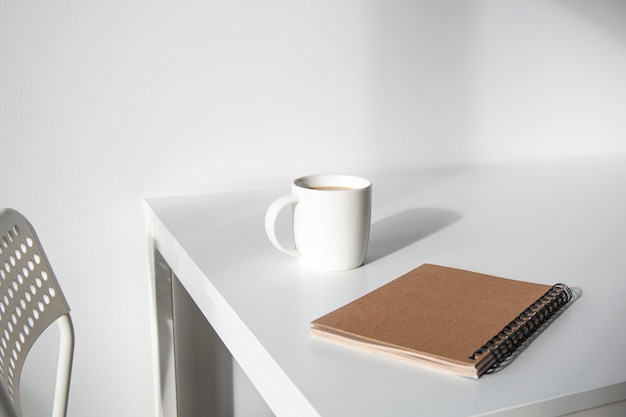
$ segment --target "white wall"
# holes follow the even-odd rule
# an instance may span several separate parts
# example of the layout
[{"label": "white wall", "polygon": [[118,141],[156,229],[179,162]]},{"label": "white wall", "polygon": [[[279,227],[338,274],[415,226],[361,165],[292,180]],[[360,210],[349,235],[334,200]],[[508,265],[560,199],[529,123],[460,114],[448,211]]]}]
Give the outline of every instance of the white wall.
[{"label": "white wall", "polygon": [[147,250],[141,201],[148,196],[208,191],[286,182],[298,174],[338,171],[367,175],[402,170],[596,156],[626,152],[626,3],[608,0],[498,1],[391,1],[387,0],[243,1],[235,2],[208,0],[166,1],[0,0],[0,206],[12,206],[27,215],[37,228],[73,310],[77,341],[69,417],[154,416],[154,407],[150,347]]}]

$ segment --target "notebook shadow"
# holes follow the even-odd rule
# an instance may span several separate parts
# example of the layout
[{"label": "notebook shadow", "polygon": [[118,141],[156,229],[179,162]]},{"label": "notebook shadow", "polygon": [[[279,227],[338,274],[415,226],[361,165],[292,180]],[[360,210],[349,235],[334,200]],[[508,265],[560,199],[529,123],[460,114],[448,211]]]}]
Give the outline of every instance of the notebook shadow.
[{"label": "notebook shadow", "polygon": [[553,322],[576,302],[583,294],[582,288],[576,287],[571,287],[572,297],[570,301],[561,308],[541,326],[529,337],[507,358],[500,364],[490,369],[484,374],[490,374],[500,372],[511,364],[531,343],[537,339],[539,335],[545,331],[550,325]]},{"label": "notebook shadow", "polygon": [[389,255],[427,237],[459,220],[461,216],[458,212],[436,208],[412,208],[398,213],[375,223],[371,226],[368,250],[365,263],[370,263]]}]

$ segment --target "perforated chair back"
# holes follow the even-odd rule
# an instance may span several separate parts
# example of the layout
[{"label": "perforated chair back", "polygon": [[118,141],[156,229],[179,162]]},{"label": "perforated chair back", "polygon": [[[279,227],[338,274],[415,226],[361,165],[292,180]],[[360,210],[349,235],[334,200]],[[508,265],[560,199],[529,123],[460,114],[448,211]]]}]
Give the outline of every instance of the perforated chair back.
[{"label": "perforated chair back", "polygon": [[59,417],[66,415],[74,342],[73,329],[69,314],[70,309],[37,236],[33,228],[26,218],[13,209],[0,209],[0,385],[4,390],[8,405],[18,417],[23,416],[20,401],[20,380],[25,359],[37,339],[53,322],[58,321],[60,328],[60,345],[53,411],[52,416]]}]

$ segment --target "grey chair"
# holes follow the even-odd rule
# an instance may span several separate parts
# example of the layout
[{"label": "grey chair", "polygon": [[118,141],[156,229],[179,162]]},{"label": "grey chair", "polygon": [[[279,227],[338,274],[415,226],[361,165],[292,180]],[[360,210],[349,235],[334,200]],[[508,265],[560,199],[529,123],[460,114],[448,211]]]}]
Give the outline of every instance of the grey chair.
[{"label": "grey chair", "polygon": [[4,397],[7,407],[18,417],[22,417],[22,408],[20,402],[20,383],[23,366],[28,353],[39,337],[55,320],[59,324],[60,343],[52,417],[66,417],[74,344],[74,331],[69,313],[70,309],[58,283],[33,227],[24,216],[12,209],[0,209],[0,385],[4,392]]}]

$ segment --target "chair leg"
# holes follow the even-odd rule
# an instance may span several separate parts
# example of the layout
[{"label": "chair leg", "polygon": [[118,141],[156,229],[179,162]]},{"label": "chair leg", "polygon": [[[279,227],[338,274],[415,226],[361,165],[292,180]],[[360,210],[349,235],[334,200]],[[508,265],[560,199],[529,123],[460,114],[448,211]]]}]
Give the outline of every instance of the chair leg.
[{"label": "chair leg", "polygon": [[74,343],[74,332],[72,322],[69,313],[58,318],[57,321],[60,332],[60,340],[59,357],[57,369],[55,392],[52,417],[66,417],[71,373],[73,359]]}]

